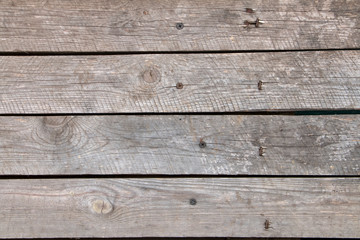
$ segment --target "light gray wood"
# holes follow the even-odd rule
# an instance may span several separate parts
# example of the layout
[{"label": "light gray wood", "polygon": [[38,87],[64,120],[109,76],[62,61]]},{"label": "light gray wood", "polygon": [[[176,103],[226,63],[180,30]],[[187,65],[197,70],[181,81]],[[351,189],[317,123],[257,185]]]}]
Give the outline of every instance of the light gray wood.
[{"label": "light gray wood", "polygon": [[[354,237],[360,237],[360,178],[221,178],[151,179],[42,179],[1,180],[0,195],[0,217],[0,238],[107,237],[215,237]],[[269,228],[265,229],[265,220],[270,222]]]},{"label": "light gray wood", "polygon": [[[219,175],[338,175],[360,175],[360,115],[326,116],[244,116],[238,115],[222,116],[182,115],[160,116],[125,116],[75,116],[31,117],[0,117],[0,175],[50,175],[93,174],[171,174],[181,175],[196,174]],[[204,148],[200,148],[200,141],[207,143]],[[260,156],[260,146],[264,154]]]},{"label": "light gray wood", "polygon": [[[180,112],[222,112],[245,111],[273,111],[331,109],[360,109],[360,51],[298,52],[215,54],[139,55],[101,56],[0,56],[0,114],[50,113],[109,113]],[[178,82],[184,84],[182,89],[175,88]],[[257,86],[261,80],[261,91]]]},{"label": "light gray wood", "polygon": [[[298,49],[360,48],[360,2],[356,0],[319,0],[315,1],[299,0],[180,0],[175,1],[171,0],[76,0],[34,0],[28,1],[2,0],[0,15],[0,52],[30,52],[34,51],[57,52],[65,52],[142,51],[191,51],[214,50],[275,50]],[[257,17],[265,23],[256,28],[254,24],[248,28],[244,28],[244,21],[255,21]],[[184,23],[184,28],[180,31],[176,27],[176,23]],[[256,9],[254,13],[246,13],[246,8]]]}]

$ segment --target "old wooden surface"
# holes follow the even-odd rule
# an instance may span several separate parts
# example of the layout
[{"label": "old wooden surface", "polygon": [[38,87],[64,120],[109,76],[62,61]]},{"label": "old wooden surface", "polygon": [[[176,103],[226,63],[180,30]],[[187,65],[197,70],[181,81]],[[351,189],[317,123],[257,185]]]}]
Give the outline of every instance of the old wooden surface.
[{"label": "old wooden surface", "polygon": [[[189,174],[224,175],[235,175],[239,174],[262,175],[360,175],[360,115],[332,116],[257,116],[226,115],[220,116],[172,115],[170,116],[76,116],[30,117],[0,117],[0,175],[7,175],[118,174],[148,174],[185,175]],[[200,146],[201,141],[206,143],[206,146]]]},{"label": "old wooden surface", "polygon": [[[86,51],[95,52],[118,51],[124,52],[133,51],[192,51],[215,50],[268,50],[348,48],[360,48],[360,0],[319,0],[315,1],[301,0],[199,0],[195,1],[189,0],[135,0],[131,1],[123,0],[116,1],[110,0],[79,0],[75,1],[43,0],[20,1],[16,0],[2,0],[0,15],[0,51],[5,52],[82,52]],[[244,28],[244,21],[255,21],[257,17],[265,22],[257,28],[253,25],[248,28]],[[246,13],[246,8],[255,8],[255,13]],[[176,27],[176,23],[182,23],[184,27],[180,31]]]},{"label": "old wooden surface", "polygon": [[[191,54],[84,56],[0,56],[0,114],[28,113],[93,113],[196,112],[270,111],[314,110],[360,109],[360,51],[323,51],[319,52],[308,52],[209,54]],[[180,82],[183,86],[177,87]]]},{"label": "old wooden surface", "polygon": [[295,178],[291,179],[285,178],[218,178],[150,179],[85,179],[1,180],[0,197],[0,217],[5,220],[0,222],[0,236],[10,238],[19,237],[23,238],[46,237],[131,237],[160,236],[164,237],[175,236],[203,236],[283,237],[360,237],[360,208],[359,204],[360,178]]},{"label": "old wooden surface", "polygon": [[[0,0],[0,238],[66,238],[191,237],[360,238],[360,114],[360,58],[360,0],[135,0]],[[299,111],[310,113],[348,113],[340,115],[298,116]]]}]

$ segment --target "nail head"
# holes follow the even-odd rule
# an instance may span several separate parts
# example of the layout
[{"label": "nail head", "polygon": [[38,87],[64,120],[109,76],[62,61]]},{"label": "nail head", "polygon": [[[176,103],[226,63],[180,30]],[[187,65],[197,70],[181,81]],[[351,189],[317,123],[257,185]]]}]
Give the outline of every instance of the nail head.
[{"label": "nail head", "polygon": [[184,24],[182,23],[176,23],[176,27],[179,31],[180,30],[184,28]]},{"label": "nail head", "polygon": [[264,148],[263,147],[259,147],[259,156],[263,156],[264,154]]},{"label": "nail head", "polygon": [[183,83],[179,82],[176,84],[176,88],[179,89],[183,89]]},{"label": "nail head", "polygon": [[199,144],[200,148],[205,148],[206,146],[206,142],[202,140],[201,139]]},{"label": "nail head", "polygon": [[189,203],[190,201],[190,205],[196,205],[197,204],[197,200],[193,198],[191,199],[190,199]]}]

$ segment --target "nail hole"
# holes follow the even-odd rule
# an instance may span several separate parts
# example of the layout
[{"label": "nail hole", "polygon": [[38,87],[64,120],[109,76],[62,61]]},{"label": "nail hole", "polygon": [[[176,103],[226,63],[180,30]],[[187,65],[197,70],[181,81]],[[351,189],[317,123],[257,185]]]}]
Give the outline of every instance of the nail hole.
[{"label": "nail hole", "polygon": [[191,205],[196,205],[197,204],[197,200],[193,198],[192,199],[191,198],[189,202],[190,204]]},{"label": "nail hole", "polygon": [[183,89],[183,85],[184,87],[183,83],[180,82],[176,84],[176,88],[179,89]]},{"label": "nail hole", "polygon": [[199,144],[200,148],[205,148],[206,146],[206,142],[202,140],[201,139]]},{"label": "nail hole", "polygon": [[258,83],[258,90],[262,90],[263,88],[263,83],[264,82],[260,81]]},{"label": "nail hole", "polygon": [[176,27],[179,31],[180,30],[184,28],[184,24],[182,23],[176,23]]}]

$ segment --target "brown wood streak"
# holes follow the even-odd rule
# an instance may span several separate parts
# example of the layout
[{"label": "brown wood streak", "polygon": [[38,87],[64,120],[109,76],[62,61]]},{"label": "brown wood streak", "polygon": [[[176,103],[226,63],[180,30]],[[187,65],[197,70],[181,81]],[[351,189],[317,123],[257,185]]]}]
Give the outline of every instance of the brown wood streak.
[{"label": "brown wood streak", "polygon": [[316,175],[360,175],[360,123],[358,115],[331,116],[257,116],[225,115],[219,116],[211,115],[125,116],[64,116],[42,117],[0,117],[0,175],[36,175],[129,174],[202,175]]},{"label": "brown wood streak", "polygon": [[[75,1],[43,0],[22,1],[4,0],[1,2],[0,21],[0,52],[64,52],[167,51],[240,50],[270,50],[348,48],[360,48],[360,20],[359,16],[360,8],[360,0],[319,0],[315,1],[299,0],[199,0],[195,1],[189,0],[130,0],[79,0]],[[259,17],[264,23],[257,28],[252,25],[248,28],[244,28],[244,21],[254,22]],[[185,27],[179,31],[176,27],[176,23],[183,23]],[[255,9],[254,13],[249,12],[246,8]]]},{"label": "brown wood streak", "polygon": [[[83,179],[1,180],[0,197],[0,214],[4,220],[0,222],[0,238],[8,238],[99,237],[155,237],[188,236],[271,237],[360,237],[359,222],[360,209],[359,205],[360,187],[360,178],[292,178],[222,178],[150,179]],[[268,230],[263,226],[267,220],[270,224]],[[190,204],[190,199],[195,199],[197,204]]]},{"label": "brown wood streak", "polygon": [[[250,111],[332,110],[360,110],[360,85],[358,80],[360,76],[360,51],[336,51],[322,52],[297,52],[213,54],[130,55],[112,56],[0,56],[0,64],[0,110],[0,114],[53,113],[104,113],[219,112]],[[182,87],[176,87],[178,83],[182,83]],[[259,81],[263,82],[259,90]]]}]

